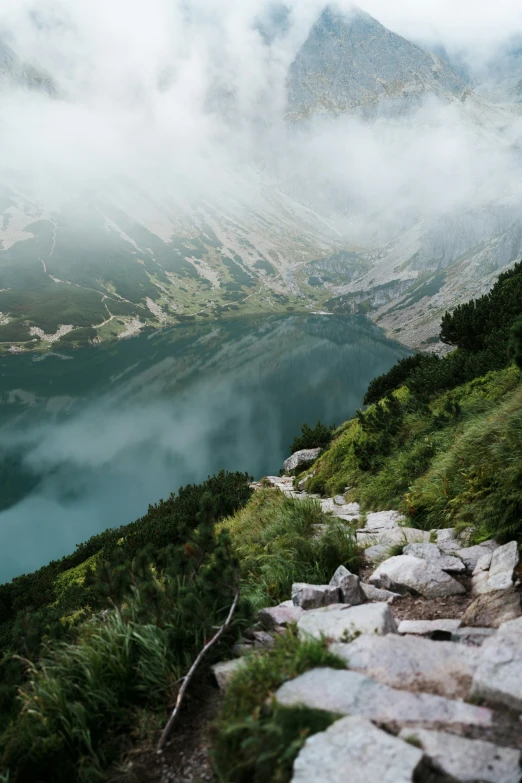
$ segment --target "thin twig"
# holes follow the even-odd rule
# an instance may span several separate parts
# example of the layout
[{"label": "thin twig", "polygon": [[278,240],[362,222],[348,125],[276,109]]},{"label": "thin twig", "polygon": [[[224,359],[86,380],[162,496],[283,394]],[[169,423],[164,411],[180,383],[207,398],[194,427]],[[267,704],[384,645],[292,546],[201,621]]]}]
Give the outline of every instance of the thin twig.
[{"label": "thin twig", "polygon": [[226,620],[213,637],[202,649],[192,665],[184,680],[182,687],[180,688],[174,709],[162,733],[157,746],[157,753],[161,753],[179,711],[180,706],[189,683],[199,664],[207,652],[221,636],[230,624],[239,599],[239,589],[237,589],[233,602]]}]

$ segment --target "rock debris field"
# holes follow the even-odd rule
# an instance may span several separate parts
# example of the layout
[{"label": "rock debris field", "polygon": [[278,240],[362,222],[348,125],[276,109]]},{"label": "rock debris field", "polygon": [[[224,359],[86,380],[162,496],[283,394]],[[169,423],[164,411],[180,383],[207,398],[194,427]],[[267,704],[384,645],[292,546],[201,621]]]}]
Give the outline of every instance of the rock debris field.
[{"label": "rock debris field", "polygon": [[[340,565],[328,585],[294,584],[289,599],[278,606],[265,608],[258,614],[258,625],[236,649],[238,657],[213,667],[218,684],[223,690],[243,662],[243,654],[272,645],[275,634],[295,622],[300,638],[326,638],[333,653],[346,661],[347,670],[316,668],[284,684],[274,695],[279,703],[290,706],[302,705],[343,715],[328,730],[309,737],[295,760],[292,780],[296,783],[408,783],[453,783],[522,783],[522,613],[518,575],[519,553],[516,541],[502,546],[492,540],[472,547],[452,529],[424,531],[405,526],[405,521],[395,510],[367,514],[365,526],[357,530],[357,540],[364,549],[367,565],[358,577]],[[324,510],[348,523],[359,520],[359,506],[340,496],[318,500]],[[270,477],[270,483],[290,497],[305,498],[312,496],[294,491],[292,478]],[[404,546],[402,555],[389,556],[391,547]]]}]

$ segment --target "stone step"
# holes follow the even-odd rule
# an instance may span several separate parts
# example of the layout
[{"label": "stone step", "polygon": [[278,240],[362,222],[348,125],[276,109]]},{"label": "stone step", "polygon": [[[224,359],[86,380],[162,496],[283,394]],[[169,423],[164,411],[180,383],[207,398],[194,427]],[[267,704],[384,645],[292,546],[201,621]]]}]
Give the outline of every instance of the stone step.
[{"label": "stone step", "polygon": [[349,644],[331,644],[331,651],[343,659],[351,669],[362,673],[378,682],[400,690],[420,691],[450,698],[469,698],[472,680],[480,660],[480,649],[447,641],[435,641],[418,637],[389,634],[385,636],[362,635]]},{"label": "stone step", "polygon": [[415,740],[432,762],[435,768],[459,781],[480,781],[484,783],[520,783],[522,772],[520,764],[521,756],[520,750],[499,746],[486,741],[468,739],[444,732],[408,728],[402,730],[399,736],[410,741]]},{"label": "stone step", "polygon": [[423,757],[423,751],[375,727],[370,721],[357,716],[351,716],[337,721],[326,731],[314,735],[308,739],[294,762],[292,783],[338,783],[345,781],[352,783],[411,783]]},{"label": "stone step", "polygon": [[420,725],[424,728],[436,728],[440,725],[490,727],[493,722],[493,714],[490,709],[435,695],[398,690],[377,682],[357,672],[344,670],[337,670],[325,667],[311,670],[291,681],[285,683],[275,694],[278,703],[288,706],[301,705],[344,715],[357,715],[383,724],[402,727],[410,725]]},{"label": "stone step", "polygon": [[397,627],[388,603],[371,603],[358,606],[328,607],[324,609],[317,609],[304,612],[297,622],[299,636],[304,639],[312,637],[317,639],[326,638],[336,642],[347,641],[359,634],[381,634],[396,633]]},{"label": "stone step", "polygon": [[453,595],[463,594],[467,591],[463,585],[437,566],[419,558],[408,555],[398,555],[382,562],[371,576],[368,581],[378,587],[403,593],[410,592],[421,595],[426,598],[436,598]]}]

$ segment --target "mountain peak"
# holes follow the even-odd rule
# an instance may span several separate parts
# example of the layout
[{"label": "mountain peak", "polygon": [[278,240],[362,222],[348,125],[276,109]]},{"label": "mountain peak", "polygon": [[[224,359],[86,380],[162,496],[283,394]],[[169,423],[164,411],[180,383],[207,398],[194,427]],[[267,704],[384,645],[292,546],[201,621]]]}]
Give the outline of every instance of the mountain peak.
[{"label": "mountain peak", "polygon": [[38,91],[45,92],[51,95],[56,95],[56,89],[50,76],[32,65],[28,63],[23,62],[11,47],[4,43],[0,39],[0,86],[4,83],[11,85],[15,85]]},{"label": "mountain peak", "polygon": [[290,119],[301,119],[318,114],[340,114],[346,112],[355,112],[373,116],[380,113],[396,114],[419,105],[425,95],[431,93],[447,100],[465,95],[466,84],[450,65],[389,30],[367,13],[356,7],[347,13],[342,12],[334,6],[328,4],[323,10],[291,66],[288,81],[288,111]]}]

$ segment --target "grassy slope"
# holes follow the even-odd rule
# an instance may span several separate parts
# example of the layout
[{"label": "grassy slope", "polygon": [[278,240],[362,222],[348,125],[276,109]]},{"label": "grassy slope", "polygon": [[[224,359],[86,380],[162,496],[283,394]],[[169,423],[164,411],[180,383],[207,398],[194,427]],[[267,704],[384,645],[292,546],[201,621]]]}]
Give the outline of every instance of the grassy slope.
[{"label": "grassy slope", "polygon": [[349,486],[351,499],[360,501],[365,511],[398,508],[410,517],[412,525],[428,529],[456,525],[475,525],[477,538],[508,538],[522,533],[522,389],[520,372],[515,366],[491,373],[435,397],[429,405],[418,401],[403,387],[394,396],[402,404],[399,426],[382,454],[377,452],[371,469],[361,470],[358,452],[370,443],[372,435],[364,432],[358,419],[352,419],[339,428],[329,449],[324,452],[314,466],[315,476],[307,481],[307,490],[332,495]]}]

